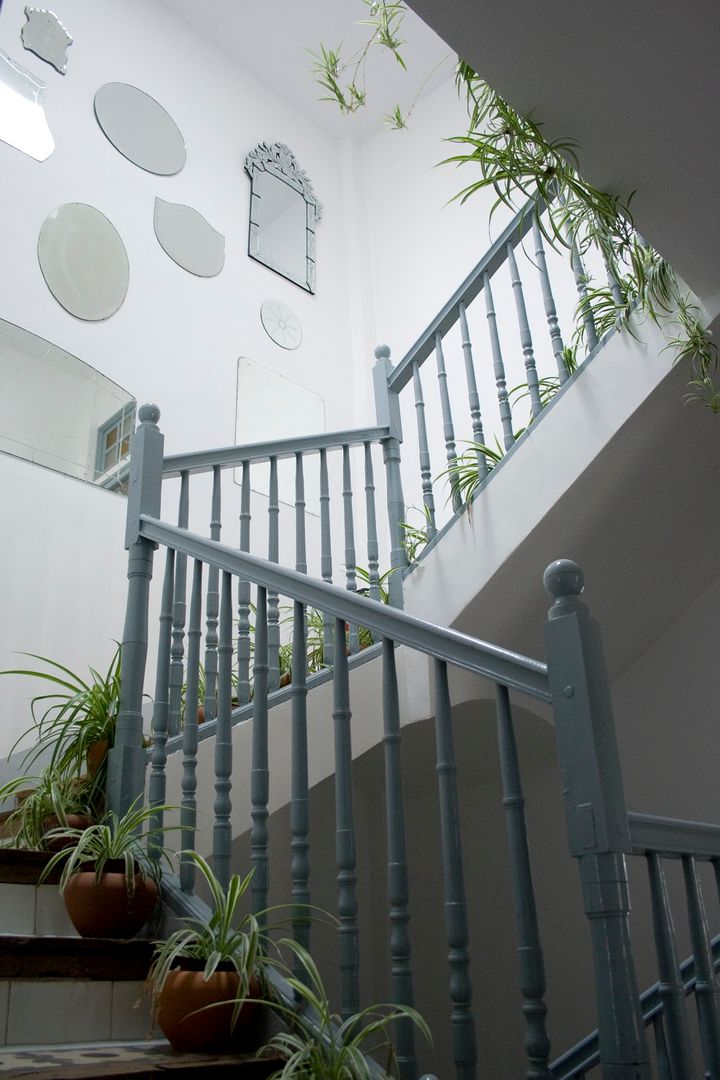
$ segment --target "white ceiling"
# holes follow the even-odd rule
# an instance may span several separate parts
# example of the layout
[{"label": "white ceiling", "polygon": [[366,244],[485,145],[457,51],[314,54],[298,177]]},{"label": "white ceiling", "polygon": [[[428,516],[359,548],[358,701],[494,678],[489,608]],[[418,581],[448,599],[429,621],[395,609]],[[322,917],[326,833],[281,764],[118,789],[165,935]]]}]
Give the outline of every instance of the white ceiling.
[{"label": "white ceiling", "polygon": [[368,13],[360,0],[263,0],[251,3],[244,0],[158,0],[204,36],[215,43],[254,75],[290,101],[334,137],[366,138],[382,126],[382,118],[398,103],[403,109],[410,104],[420,88],[426,93],[442,78],[451,77],[452,63],[449,58],[436,76],[423,86],[424,81],[435,66],[450,53],[449,47],[410,10],[407,14],[400,33],[406,44],[402,49],[408,68],[406,73],[385,49],[373,49],[368,59],[367,70],[368,104],[351,117],[343,117],[334,104],[318,101],[323,92],[311,76],[312,52],[317,52],[320,43],[333,50],[343,43],[343,56],[351,57],[367,40],[369,29],[356,24]]}]

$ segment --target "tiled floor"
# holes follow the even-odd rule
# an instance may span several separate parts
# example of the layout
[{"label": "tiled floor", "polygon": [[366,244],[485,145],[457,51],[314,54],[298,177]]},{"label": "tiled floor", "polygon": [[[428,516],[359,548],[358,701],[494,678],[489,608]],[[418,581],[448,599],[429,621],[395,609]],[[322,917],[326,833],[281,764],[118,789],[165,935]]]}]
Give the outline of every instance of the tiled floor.
[{"label": "tiled floor", "polygon": [[173,1074],[177,1076],[184,1074],[184,1067],[198,1070],[198,1075],[203,1076],[203,1070],[225,1074],[224,1066],[237,1073],[243,1060],[235,1056],[208,1054],[183,1055],[173,1051],[165,1040],[147,1040],[142,1042],[122,1043],[102,1042],[59,1047],[20,1047],[6,1048],[0,1055],[0,1077],[4,1080],[18,1080],[35,1077],[39,1080],[57,1080],[68,1077],[79,1080],[92,1080],[97,1077],[125,1077]]}]

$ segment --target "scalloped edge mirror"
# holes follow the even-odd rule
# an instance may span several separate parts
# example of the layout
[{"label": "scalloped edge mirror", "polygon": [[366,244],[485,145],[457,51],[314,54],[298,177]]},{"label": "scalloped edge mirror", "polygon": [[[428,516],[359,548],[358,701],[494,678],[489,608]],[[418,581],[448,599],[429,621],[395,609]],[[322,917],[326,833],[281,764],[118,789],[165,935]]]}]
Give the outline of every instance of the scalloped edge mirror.
[{"label": "scalloped edge mirror", "polygon": [[315,232],[316,223],[321,219],[322,208],[315,194],[309,177],[299,167],[292,151],[283,143],[260,143],[246,156],[245,169],[251,180],[248,255],[295,284],[313,294],[316,290],[316,255]]}]

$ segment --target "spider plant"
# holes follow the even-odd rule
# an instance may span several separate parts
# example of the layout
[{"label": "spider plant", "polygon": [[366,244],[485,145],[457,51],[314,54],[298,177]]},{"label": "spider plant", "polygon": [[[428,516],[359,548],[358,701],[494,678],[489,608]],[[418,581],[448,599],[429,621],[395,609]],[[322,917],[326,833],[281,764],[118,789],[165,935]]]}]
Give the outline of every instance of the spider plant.
[{"label": "spider plant", "polygon": [[79,816],[92,821],[97,819],[99,806],[102,801],[102,794],[97,785],[95,777],[88,778],[59,773],[48,768],[36,776],[21,775],[0,786],[0,802],[16,795],[30,788],[4,821],[12,847],[36,850],[46,850],[48,833],[53,826],[69,827],[68,817]]},{"label": "spider plant", "polygon": [[421,509],[414,507],[410,508],[423,516],[423,524],[417,526],[409,522],[404,521],[400,523],[403,533],[403,544],[409,564],[411,565],[417,562],[420,553],[432,537],[435,531],[430,510],[425,504]]},{"label": "spider plant", "polygon": [[79,776],[85,765],[88,750],[93,744],[107,740],[108,746],[112,746],[119,707],[120,695],[121,651],[118,645],[106,674],[90,668],[90,676],[87,680],[55,660],[33,653],[23,654],[41,662],[48,670],[33,668],[2,671],[2,675],[19,675],[42,680],[49,685],[47,693],[37,695],[31,700],[32,725],[16,741],[10,752],[30,736],[35,737],[35,745],[25,753],[24,764],[30,765],[46,752],[50,751],[49,766],[54,774],[67,773]]},{"label": "spider plant", "polygon": [[504,458],[504,452],[498,443],[496,450],[484,444],[471,441],[467,445],[467,449],[460,454],[435,480],[447,477],[451,492],[449,498],[456,494],[461,505],[469,508],[475,494],[484,478],[481,474],[479,466],[479,455],[483,455],[489,472]]},{"label": "spider plant", "polygon": [[415,1025],[430,1042],[431,1036],[427,1025],[418,1012],[408,1006],[385,1004],[372,1005],[343,1020],[331,1008],[317,966],[305,948],[296,941],[284,938],[278,945],[287,949],[295,959],[296,976],[283,964],[278,964],[294,993],[299,1007],[295,1011],[280,1005],[274,1007],[291,1022],[293,1030],[275,1035],[263,1050],[277,1054],[286,1059],[282,1068],[271,1075],[271,1080],[370,1080],[374,1076],[366,1054],[386,1053],[385,1076],[398,1076],[389,1030],[395,1022],[406,1020]]},{"label": "spider plant", "polygon": [[247,914],[238,918],[239,907],[250,885],[253,872],[242,878],[237,874],[232,874],[226,892],[203,856],[193,850],[182,854],[193,861],[200,871],[211,894],[212,915],[208,921],[193,917],[183,918],[183,925],[164,940],[155,943],[155,952],[148,976],[148,982],[152,987],[156,1010],[159,997],[173,968],[184,959],[202,963],[203,978],[207,982],[221,965],[229,966],[238,977],[238,987],[233,1018],[235,1022],[244,1001],[250,993],[251,981],[259,976],[264,962],[264,956],[261,946],[261,931],[257,915]]},{"label": "spider plant", "polygon": [[161,869],[160,859],[164,858],[170,866],[170,857],[163,847],[153,842],[159,835],[176,827],[153,825],[143,831],[143,827],[158,814],[176,809],[171,806],[142,805],[140,796],[123,816],[110,811],[98,822],[85,829],[66,827],[55,828],[48,833],[48,840],[55,839],[73,841],[73,846],[61,849],[51,857],[40,878],[42,882],[55,866],[64,863],[60,881],[60,889],[63,893],[72,876],[81,871],[93,868],[98,883],[109,863],[120,862],[124,864],[125,886],[129,896],[134,893],[136,874],[143,880],[149,878],[158,883]]}]

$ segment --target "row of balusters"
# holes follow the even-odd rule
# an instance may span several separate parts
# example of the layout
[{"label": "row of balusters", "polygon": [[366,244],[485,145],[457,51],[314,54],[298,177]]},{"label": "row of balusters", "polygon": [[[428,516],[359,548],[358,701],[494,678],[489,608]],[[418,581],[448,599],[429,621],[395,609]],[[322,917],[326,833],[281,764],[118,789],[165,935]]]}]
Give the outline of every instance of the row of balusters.
[{"label": "row of balusters", "polygon": [[[203,597],[205,582],[219,575],[217,710],[215,720],[213,863],[219,879],[226,883],[231,872],[231,793],[233,784],[247,784],[247,776],[232,773],[233,621],[238,582],[230,574],[192,559],[186,656],[181,795],[165,790],[175,578],[180,555],[168,549],[161,610],[149,796],[151,802],[181,802],[181,849],[192,849],[196,842],[198,728],[197,703],[203,629]],[[470,975],[469,941],[448,664],[434,659],[435,714],[442,870],[449,979],[449,1012],[456,1076],[462,1080],[476,1077],[476,1051]],[[526,833],[523,795],[508,689],[496,687],[499,748],[516,915],[523,1008],[528,1025],[527,1049],[534,1076],[549,1078],[549,1042],[545,1028],[544,975]],[[352,728],[346,620],[334,618],[333,718],[334,725],[337,906],[342,1015],[348,1016],[359,1008],[359,937],[352,782]],[[409,898],[402,777],[399,692],[394,641],[382,639],[382,692],[384,731],[388,914],[391,928],[389,957],[392,1001],[413,1005],[414,998],[408,906]],[[294,907],[293,936],[308,948],[312,946],[308,919],[311,838],[309,816],[307,682],[305,662],[306,608],[293,600],[291,711],[291,899]],[[267,908],[270,867],[268,822],[269,766],[268,748],[271,597],[265,588],[257,587],[252,707],[252,759],[250,763],[252,906],[257,913]],[[396,1025],[398,1063],[403,1080],[415,1080],[418,1074],[413,1025],[405,1022]],[[181,888],[191,895],[195,884],[195,864],[184,858],[180,870]]]},{"label": "row of balusters", "polygon": [[[484,298],[503,447],[506,451],[513,447],[516,437],[490,273],[483,271],[478,280],[470,282],[465,299],[459,299],[454,314],[454,321],[459,324],[464,367],[472,442],[481,448],[487,444],[467,315],[467,304],[477,293],[480,285]],[[401,390],[411,376],[413,382],[421,492],[428,539],[432,539],[438,530],[431,451],[426,419],[426,409],[420,360],[413,360],[408,371],[402,364],[389,382],[391,390]],[[536,419],[542,410],[543,404],[532,336],[515,249],[522,236],[519,232],[506,244],[504,253],[510,273],[526,376],[531,418]],[[563,385],[570,375],[555,300],[548,270],[542,230],[537,220],[532,221],[535,259],[559,385]],[[461,496],[457,484],[453,484],[453,473],[458,461],[456,427],[453,416],[442,334],[436,331],[433,336],[439,399],[442,418],[446,465],[449,472],[452,504],[455,511],[460,510]],[[588,278],[581,255],[574,245],[570,245],[572,270],[580,303],[587,298]],[[591,309],[584,307],[582,318],[584,342],[589,354],[599,342]],[[481,449],[475,449],[479,480],[488,475],[493,463]],[[609,273],[608,278],[618,304],[620,299],[617,283]]]}]

